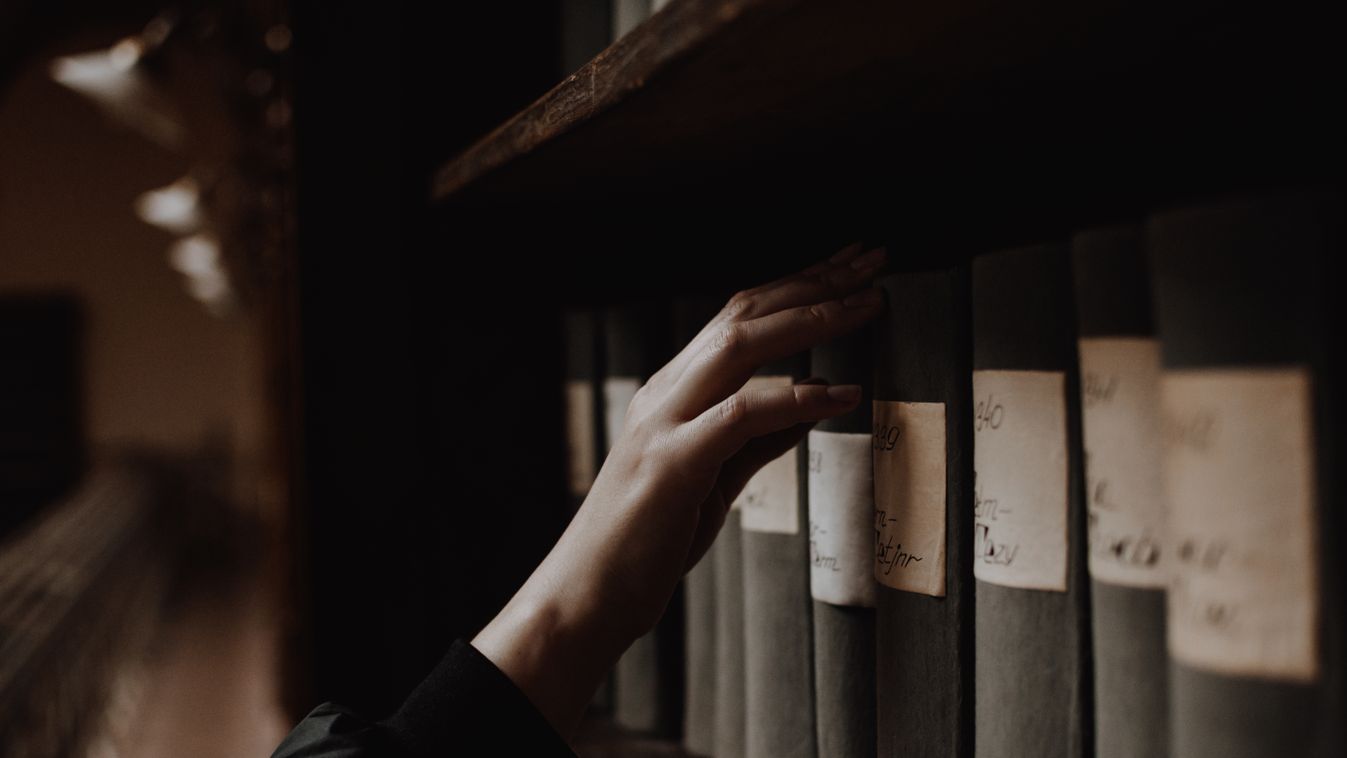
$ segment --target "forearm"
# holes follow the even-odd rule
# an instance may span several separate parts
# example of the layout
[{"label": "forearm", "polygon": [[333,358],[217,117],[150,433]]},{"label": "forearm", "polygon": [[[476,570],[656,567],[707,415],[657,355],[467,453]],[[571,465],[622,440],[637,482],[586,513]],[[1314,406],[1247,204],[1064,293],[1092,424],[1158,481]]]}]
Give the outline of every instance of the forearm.
[{"label": "forearm", "polygon": [[565,537],[499,614],[472,640],[472,645],[515,682],[558,733],[568,740],[574,733],[594,692],[634,638],[611,619],[612,609],[604,613],[603,604],[584,580],[570,572],[563,573],[567,549]]}]

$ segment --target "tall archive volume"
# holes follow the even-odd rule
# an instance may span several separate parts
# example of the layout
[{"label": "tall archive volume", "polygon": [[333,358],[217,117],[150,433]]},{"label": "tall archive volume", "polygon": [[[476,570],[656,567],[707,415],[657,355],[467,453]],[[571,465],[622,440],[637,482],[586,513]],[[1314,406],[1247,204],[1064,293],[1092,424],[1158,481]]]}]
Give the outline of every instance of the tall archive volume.
[{"label": "tall archive volume", "polygon": [[875,588],[872,559],[874,510],[871,450],[872,343],[869,328],[816,347],[811,353],[811,375],[833,384],[860,384],[863,396],[856,409],[845,415],[819,422],[807,436],[810,588],[813,599],[814,673],[817,749],[819,758],[839,758],[875,754],[875,657]]},{"label": "tall archive volume", "polygon": [[[734,676],[740,680],[739,697],[742,691],[742,667],[733,667],[718,658],[719,647],[718,632],[722,624],[721,615],[734,614],[742,619],[738,605],[732,608],[718,597],[717,568],[721,562],[734,562],[735,582],[742,582],[738,561],[731,561],[725,554],[728,549],[739,550],[739,532],[728,523],[739,515],[732,511],[726,517],[725,534],[717,538],[701,559],[688,573],[684,580],[684,643],[686,674],[683,725],[683,744],[691,754],[707,756],[730,755],[737,754],[717,748],[719,711],[725,709],[739,720],[737,732],[742,735],[742,701],[736,709],[719,702],[720,678]],[[674,302],[674,337],[676,346],[688,345],[717,312],[717,304],[711,300],[688,298]],[[736,628],[742,645],[742,624]]]},{"label": "tall archive volume", "polygon": [[1167,544],[1161,473],[1159,382],[1161,358],[1153,324],[1149,278],[1141,232],[1136,227],[1124,226],[1085,231],[1073,237],[1072,248],[1079,354],[1094,663],[1096,750],[1097,758],[1130,758],[1168,754],[1168,695],[1165,644],[1165,589],[1170,550]]},{"label": "tall archive volume", "polygon": [[[681,732],[683,699],[682,626],[682,591],[672,598],[656,628],[635,642],[619,660],[614,677],[614,720],[622,726],[633,731],[666,738],[676,737]],[[606,440],[610,448],[620,434],[628,406],[639,388],[668,359],[669,314],[652,304],[608,308],[604,315],[604,339],[606,367],[603,388]]]},{"label": "tall archive volume", "polygon": [[[737,499],[742,531],[745,686],[745,755],[749,758],[812,758],[816,753],[813,671],[812,611],[805,483],[804,443],[763,467],[746,486]],[[802,356],[767,366],[749,380],[748,387],[786,386],[802,378],[807,358]]]},{"label": "tall archive volume", "polygon": [[[561,324],[564,358],[563,411],[567,468],[567,492],[571,517],[579,508],[590,491],[608,448],[602,385],[602,350],[603,336],[599,312],[593,308],[572,307],[563,311]],[[590,708],[598,712],[612,712],[611,675],[604,680],[591,701]]]},{"label": "tall archive volume", "polygon": [[602,435],[602,404],[599,387],[598,332],[597,314],[593,310],[572,309],[563,314],[563,339],[565,354],[564,408],[567,460],[567,483],[572,512],[579,508],[590,489],[597,474],[604,450]]},{"label": "tall archive volume", "polygon": [[973,520],[969,292],[968,268],[962,267],[941,270],[897,273],[880,280],[890,307],[876,328],[876,365],[873,409],[874,559],[877,605],[877,754],[969,758],[972,754],[973,684],[973,582],[971,557]]},{"label": "tall archive volume", "polygon": [[984,758],[1071,758],[1088,755],[1092,750],[1088,594],[1084,555],[1085,524],[1079,454],[1079,405],[1069,263],[1065,250],[1046,244],[980,256],[972,263],[974,483],[975,656],[975,751]]},{"label": "tall archive volume", "polygon": [[1343,250],[1342,198],[1286,195],[1163,214],[1152,218],[1145,232],[1154,279],[1162,361],[1163,467],[1173,559],[1168,605],[1173,755],[1188,758],[1269,758],[1276,755],[1322,758],[1347,754],[1344,724],[1343,522],[1339,479],[1341,358],[1329,343],[1332,289],[1329,259]]}]

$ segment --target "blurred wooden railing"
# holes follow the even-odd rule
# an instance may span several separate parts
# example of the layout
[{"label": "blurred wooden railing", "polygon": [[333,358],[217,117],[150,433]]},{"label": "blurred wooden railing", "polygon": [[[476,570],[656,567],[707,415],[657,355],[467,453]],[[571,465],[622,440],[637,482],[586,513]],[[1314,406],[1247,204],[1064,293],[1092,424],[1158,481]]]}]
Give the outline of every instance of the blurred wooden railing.
[{"label": "blurred wooden railing", "polygon": [[156,477],[141,467],[123,465],[98,468],[76,489],[0,546],[0,754],[12,758],[76,755],[98,727],[117,667],[144,648],[156,626],[167,577],[168,563],[158,511],[160,500]]}]

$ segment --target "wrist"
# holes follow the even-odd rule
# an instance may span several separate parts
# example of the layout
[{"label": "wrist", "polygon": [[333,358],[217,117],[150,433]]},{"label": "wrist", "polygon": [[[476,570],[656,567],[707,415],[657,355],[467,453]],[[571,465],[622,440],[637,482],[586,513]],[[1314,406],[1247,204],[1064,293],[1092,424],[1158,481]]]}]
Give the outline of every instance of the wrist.
[{"label": "wrist", "polygon": [[594,692],[612,668],[629,642],[606,621],[602,609],[592,606],[585,594],[547,575],[545,561],[499,614],[472,641],[472,645],[508,676],[561,735],[567,738],[574,732]]}]

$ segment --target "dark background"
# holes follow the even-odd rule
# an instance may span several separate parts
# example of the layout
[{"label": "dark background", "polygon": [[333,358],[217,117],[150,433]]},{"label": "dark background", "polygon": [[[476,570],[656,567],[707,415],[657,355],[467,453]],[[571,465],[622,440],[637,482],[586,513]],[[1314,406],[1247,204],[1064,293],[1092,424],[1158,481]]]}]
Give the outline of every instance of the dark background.
[{"label": "dark background", "polygon": [[455,637],[469,636],[496,612],[559,535],[565,515],[564,461],[558,453],[560,352],[556,304],[561,295],[531,277],[532,258],[488,237],[447,237],[436,233],[428,200],[430,178],[438,165],[560,79],[560,48],[554,11],[541,2],[525,11],[500,3],[339,3],[314,1],[296,4],[296,127],[298,140],[304,455],[309,555],[298,600],[311,603],[308,630],[294,649],[308,654],[311,688],[299,700],[334,700],[373,713],[388,711],[428,672]]}]

